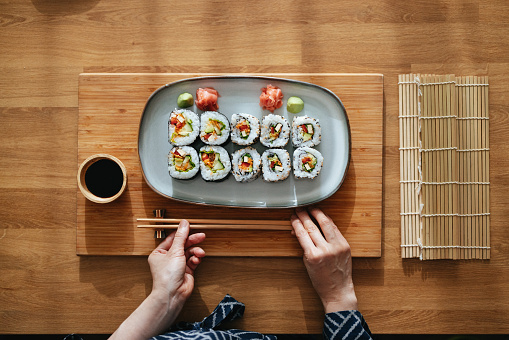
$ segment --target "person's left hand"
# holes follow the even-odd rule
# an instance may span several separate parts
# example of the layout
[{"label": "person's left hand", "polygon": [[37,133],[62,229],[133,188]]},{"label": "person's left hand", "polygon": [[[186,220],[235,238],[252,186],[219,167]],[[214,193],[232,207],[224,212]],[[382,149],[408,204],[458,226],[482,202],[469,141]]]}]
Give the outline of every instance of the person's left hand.
[{"label": "person's left hand", "polygon": [[169,299],[174,308],[180,309],[191,294],[194,287],[194,271],[200,263],[205,254],[204,250],[196,245],[204,241],[205,237],[205,233],[196,233],[189,236],[190,226],[187,220],[182,220],[179,225],[178,229],[167,237],[157,248],[153,250],[148,259],[153,279],[153,286],[152,293],[163,299]]}]

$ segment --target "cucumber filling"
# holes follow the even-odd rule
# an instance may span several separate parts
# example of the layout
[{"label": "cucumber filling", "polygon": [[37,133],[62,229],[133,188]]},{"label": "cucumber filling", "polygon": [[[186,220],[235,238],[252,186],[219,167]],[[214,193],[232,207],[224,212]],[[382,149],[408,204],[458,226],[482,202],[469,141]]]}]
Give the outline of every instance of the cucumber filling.
[{"label": "cucumber filling", "polygon": [[218,120],[213,119],[209,119],[204,129],[204,134],[205,132],[204,138],[208,141],[210,137],[214,135],[217,136],[222,136],[222,132],[225,128],[225,124],[222,122]]}]

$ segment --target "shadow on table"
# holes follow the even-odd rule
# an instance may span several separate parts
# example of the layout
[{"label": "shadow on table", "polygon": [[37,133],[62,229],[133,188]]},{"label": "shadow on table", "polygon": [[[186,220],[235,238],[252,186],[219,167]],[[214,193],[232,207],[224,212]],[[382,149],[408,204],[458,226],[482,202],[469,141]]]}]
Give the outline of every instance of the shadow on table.
[{"label": "shadow on table", "polygon": [[100,0],[88,0],[84,1],[80,0],[32,0],[32,3],[34,6],[40,13],[48,15],[74,15],[86,12],[94,8],[98,4]]},{"label": "shadow on table", "polygon": [[[124,253],[129,256],[132,252],[134,247],[134,231],[132,227],[132,217],[130,213],[132,210],[131,192],[128,185],[125,191],[119,198],[112,202],[104,204],[95,203],[88,200],[85,200],[84,215],[85,242],[87,250],[91,254],[103,255],[118,254]],[[118,236],[122,234],[122,243],[119,245]],[[116,247],[113,252],[112,247]]]},{"label": "shadow on table", "polygon": [[92,256],[81,256],[79,264],[80,282],[91,283],[99,294],[109,297],[107,298],[122,296],[128,292],[135,286],[144,285],[145,289],[145,296],[150,293],[152,285],[152,280],[146,257]]}]

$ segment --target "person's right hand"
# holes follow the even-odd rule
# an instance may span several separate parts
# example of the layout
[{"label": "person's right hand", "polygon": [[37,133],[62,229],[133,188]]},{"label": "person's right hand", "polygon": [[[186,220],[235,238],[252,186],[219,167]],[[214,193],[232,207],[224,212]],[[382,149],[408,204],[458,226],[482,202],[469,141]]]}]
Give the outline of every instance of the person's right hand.
[{"label": "person's right hand", "polygon": [[297,209],[291,220],[295,235],[304,251],[304,262],[312,283],[322,302],[326,313],[348,310],[357,310],[357,302],[352,279],[352,265],[350,247],[348,243],[332,220],[316,207],[308,210],[321,227],[323,235],[310,217],[307,211],[303,209]]},{"label": "person's right hand", "polygon": [[169,301],[176,302],[176,308],[180,309],[191,294],[194,287],[194,272],[202,260],[205,255],[204,250],[197,245],[205,240],[205,233],[197,233],[190,235],[190,226],[187,220],[182,220],[177,230],[169,235],[150,255],[148,260],[153,279],[153,288],[152,293],[161,297]]}]

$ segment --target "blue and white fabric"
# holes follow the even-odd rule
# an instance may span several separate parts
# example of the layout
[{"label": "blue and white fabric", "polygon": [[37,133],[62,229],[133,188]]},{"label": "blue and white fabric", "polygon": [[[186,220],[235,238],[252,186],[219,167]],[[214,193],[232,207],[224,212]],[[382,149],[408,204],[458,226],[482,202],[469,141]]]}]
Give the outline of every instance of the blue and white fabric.
[{"label": "blue and white fabric", "polygon": [[[219,329],[225,322],[232,321],[242,317],[245,310],[245,305],[227,294],[212,313],[201,321],[192,323],[185,322],[176,324],[168,333],[151,338],[157,340],[167,339],[178,340],[277,340],[277,335],[265,335],[260,333],[235,329]],[[371,335],[370,330],[360,312],[356,311],[340,311],[342,312],[329,313],[325,315],[323,334],[325,339],[330,340],[358,340],[371,339]]]}]

